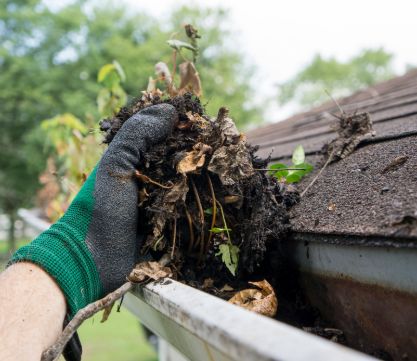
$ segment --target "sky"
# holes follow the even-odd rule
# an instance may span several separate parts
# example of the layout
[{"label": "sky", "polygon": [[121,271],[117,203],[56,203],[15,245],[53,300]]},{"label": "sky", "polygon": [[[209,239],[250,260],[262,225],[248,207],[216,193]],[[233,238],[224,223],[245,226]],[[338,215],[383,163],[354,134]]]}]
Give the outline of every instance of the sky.
[{"label": "sky", "polygon": [[[239,47],[246,53],[248,62],[255,64],[257,71],[254,81],[260,85],[259,96],[264,97],[271,96],[276,90],[276,84],[288,80],[304,67],[318,53],[324,56],[334,56],[341,61],[349,59],[363,49],[381,47],[394,54],[394,69],[399,75],[405,71],[407,64],[417,64],[417,48],[416,44],[417,26],[417,0],[399,0],[395,1],[381,0],[352,0],[348,1],[314,0],[293,0],[289,1],[267,0],[248,1],[240,0],[155,0],[149,1],[123,0],[136,9],[143,10],[163,20],[171,8],[184,4],[193,4],[205,7],[220,6],[230,10],[230,28],[235,31]],[[278,108],[276,104],[271,104],[266,114],[270,121],[276,121],[290,115],[295,109]]]}]

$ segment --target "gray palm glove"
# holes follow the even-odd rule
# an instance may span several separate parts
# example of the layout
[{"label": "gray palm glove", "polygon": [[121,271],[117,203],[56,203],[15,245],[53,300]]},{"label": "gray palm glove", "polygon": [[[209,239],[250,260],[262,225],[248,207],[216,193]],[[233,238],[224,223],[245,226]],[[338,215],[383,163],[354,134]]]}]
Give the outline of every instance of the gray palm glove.
[{"label": "gray palm glove", "polygon": [[141,153],[145,152],[149,147],[162,141],[171,133],[178,116],[174,107],[167,104],[162,104],[147,108],[137,113],[126,121],[109,146],[98,166],[94,192],[95,204],[90,225],[86,239],[87,246],[92,254],[100,276],[104,294],[114,290],[122,284],[134,266],[140,246],[137,242],[137,232],[138,196],[137,181],[132,177],[142,158]]},{"label": "gray palm glove", "polygon": [[89,177],[63,217],[28,245],[17,251],[12,258],[11,263],[21,261],[31,261],[41,266],[56,280],[66,297],[70,318],[83,307],[119,287],[134,266],[140,246],[137,242],[138,188],[133,175],[142,158],[142,154],[151,146],[164,140],[171,132],[178,116],[174,107],[167,104],[161,104],[141,110],[124,123],[93,172]]}]

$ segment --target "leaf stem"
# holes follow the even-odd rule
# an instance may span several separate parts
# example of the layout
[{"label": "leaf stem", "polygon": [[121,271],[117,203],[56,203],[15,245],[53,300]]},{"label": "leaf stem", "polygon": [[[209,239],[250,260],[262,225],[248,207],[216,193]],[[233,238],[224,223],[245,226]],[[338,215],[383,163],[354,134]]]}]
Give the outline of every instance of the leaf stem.
[{"label": "leaf stem", "polygon": [[224,226],[225,229],[227,234],[228,242],[231,243],[230,233],[229,232],[229,228],[228,228],[224,213],[223,208],[219,201],[216,200],[217,203],[219,207],[221,213]]},{"label": "leaf stem", "polygon": [[[212,217],[211,230],[215,225],[216,218],[217,212],[217,207],[216,203],[217,201],[214,190],[212,182],[210,177],[207,173],[207,178],[210,190],[212,197]],[[211,232],[209,232],[209,236],[208,241],[206,247],[206,252],[207,252],[210,246],[213,233]]]},{"label": "leaf stem", "polygon": [[254,170],[259,171],[268,171],[277,172],[287,170],[308,170],[305,168],[280,168],[276,169],[260,168],[254,168]]},{"label": "leaf stem", "polygon": [[333,150],[329,156],[326,162],[315,177],[314,178],[301,193],[299,197],[303,197],[309,189],[317,180],[321,175],[324,170],[329,164],[332,161],[333,157],[335,151]]}]

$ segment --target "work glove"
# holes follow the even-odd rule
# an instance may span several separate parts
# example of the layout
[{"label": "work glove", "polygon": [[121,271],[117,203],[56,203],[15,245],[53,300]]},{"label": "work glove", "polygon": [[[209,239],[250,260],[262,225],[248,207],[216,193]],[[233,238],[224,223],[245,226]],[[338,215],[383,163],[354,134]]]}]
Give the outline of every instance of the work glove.
[{"label": "work glove", "polygon": [[27,261],[37,264],[54,278],[66,297],[69,320],[82,308],[112,291],[122,285],[135,264],[140,246],[137,241],[140,232],[137,228],[138,187],[133,175],[141,161],[144,152],[150,147],[164,140],[171,132],[178,116],[174,107],[165,103],[146,108],[135,114],[125,122],[71,204],[64,216],[29,244],[18,250],[12,257],[10,264],[22,261]]}]

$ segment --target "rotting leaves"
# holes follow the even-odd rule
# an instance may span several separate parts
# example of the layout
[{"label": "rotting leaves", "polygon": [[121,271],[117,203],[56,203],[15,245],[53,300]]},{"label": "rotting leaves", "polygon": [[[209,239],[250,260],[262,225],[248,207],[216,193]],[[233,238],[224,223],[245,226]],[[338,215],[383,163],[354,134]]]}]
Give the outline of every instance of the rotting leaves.
[{"label": "rotting leaves", "polygon": [[228,301],[231,303],[261,314],[270,317],[274,317],[277,311],[278,307],[278,301],[274,291],[271,285],[265,280],[258,282],[248,282],[258,288],[254,288],[246,289],[238,292]]},{"label": "rotting leaves", "polygon": [[135,283],[140,283],[145,282],[148,280],[153,280],[155,281],[164,278],[168,277],[172,277],[173,274],[170,268],[166,266],[162,266],[159,262],[153,262],[145,261],[137,264],[128,277],[128,281]]},{"label": "rotting leaves", "polygon": [[184,157],[180,160],[176,167],[178,173],[185,174],[193,172],[200,168],[204,165],[206,159],[205,155],[211,153],[212,149],[210,146],[199,142],[194,145],[192,151],[186,153]]},{"label": "rotting leaves", "polygon": [[265,171],[253,170],[266,168],[267,162],[254,156],[256,149],[248,144],[244,135],[237,129],[226,108],[221,108],[215,120],[205,114],[198,98],[189,93],[164,99],[154,90],[134,102],[131,107],[122,109],[106,128],[107,136],[106,141],[110,142],[123,124],[132,114],[146,107],[164,102],[173,105],[178,113],[179,121],[172,134],[166,141],[154,146],[145,153],[136,173],[139,190],[138,227],[145,236],[145,242],[139,245],[142,253],[157,258],[164,252],[172,256],[172,266],[178,273],[180,279],[200,287],[209,277],[217,284],[230,284],[236,288],[262,266],[267,249],[286,237],[289,228],[288,209],[292,195],[287,192],[287,185],[282,185]]},{"label": "rotting leaves", "polygon": [[373,123],[370,114],[366,112],[358,113],[348,114],[344,113],[338,118],[339,120],[335,128],[339,136],[327,145],[327,154],[331,157],[331,161],[335,161],[343,159],[351,154],[356,148],[362,140],[375,135],[375,131],[373,129]]}]

